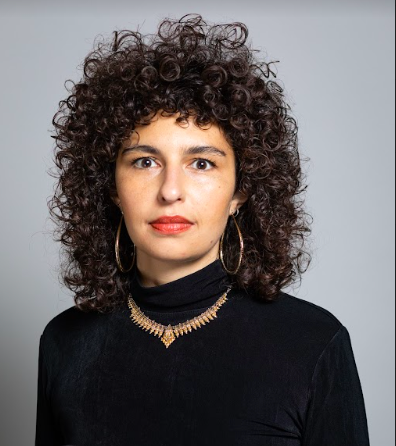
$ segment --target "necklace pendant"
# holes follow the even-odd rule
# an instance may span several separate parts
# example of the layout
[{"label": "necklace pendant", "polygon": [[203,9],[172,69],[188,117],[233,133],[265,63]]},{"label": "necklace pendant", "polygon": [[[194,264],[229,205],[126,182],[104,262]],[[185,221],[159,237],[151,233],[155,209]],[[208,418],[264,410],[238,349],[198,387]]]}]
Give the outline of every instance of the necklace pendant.
[{"label": "necklace pendant", "polygon": [[169,326],[165,329],[164,333],[161,338],[161,340],[165,345],[167,349],[172,343],[173,343],[176,338],[172,329],[171,325],[167,325]]},{"label": "necklace pendant", "polygon": [[227,295],[232,287],[229,287],[227,291],[218,300],[215,304],[199,316],[187,321],[172,327],[172,325],[165,326],[154,321],[147,317],[141,310],[133,299],[130,294],[128,298],[128,306],[131,311],[130,317],[134,323],[146,331],[159,337],[167,349],[175,340],[175,338],[192,332],[192,328],[196,329],[201,327],[212,320],[217,317],[217,312],[222,305],[228,300]]}]

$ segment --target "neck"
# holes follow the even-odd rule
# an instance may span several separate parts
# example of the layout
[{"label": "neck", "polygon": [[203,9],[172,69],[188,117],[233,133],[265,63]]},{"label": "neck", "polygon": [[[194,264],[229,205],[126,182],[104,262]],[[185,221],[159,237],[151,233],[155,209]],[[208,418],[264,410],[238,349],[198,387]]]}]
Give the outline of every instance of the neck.
[{"label": "neck", "polygon": [[139,277],[137,264],[135,264],[130,276],[130,295],[136,301],[138,306],[144,311],[153,311],[157,313],[176,313],[198,309],[207,308],[214,304],[218,299],[232,284],[230,279],[224,270],[220,259],[215,259],[212,263],[192,273],[161,285],[149,287],[144,286]]},{"label": "neck", "polygon": [[216,260],[219,257],[216,255],[217,251],[212,252],[205,256],[197,259],[183,259],[182,261],[179,259],[155,259],[137,251],[136,256],[138,273],[141,284],[145,287],[154,287],[169,283],[191,274],[204,268]]}]

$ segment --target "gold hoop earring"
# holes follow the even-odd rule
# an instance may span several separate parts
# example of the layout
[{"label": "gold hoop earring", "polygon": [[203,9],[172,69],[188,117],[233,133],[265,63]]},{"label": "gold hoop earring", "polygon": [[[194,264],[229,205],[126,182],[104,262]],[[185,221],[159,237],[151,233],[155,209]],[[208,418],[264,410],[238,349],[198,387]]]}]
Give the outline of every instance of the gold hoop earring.
[{"label": "gold hoop earring", "polygon": [[[234,222],[238,231],[239,238],[240,242],[240,252],[238,264],[237,268],[233,271],[228,270],[224,264],[223,245],[224,236],[226,229],[222,235],[220,242],[220,248],[219,253],[221,261],[226,272],[230,274],[234,275],[239,271],[242,261],[242,259],[244,251],[244,246],[243,237],[235,218],[234,214],[231,214],[234,220]],[[236,215],[240,214],[239,213],[239,210],[238,209]]]},{"label": "gold hoop earring", "polygon": [[135,245],[134,244],[134,248],[132,264],[129,269],[124,269],[121,262],[119,248],[120,237],[123,219],[124,219],[124,215],[122,214],[119,226],[117,232],[116,240],[115,245],[115,250],[117,265],[119,269],[122,273],[127,273],[131,271],[135,263],[136,251]]}]

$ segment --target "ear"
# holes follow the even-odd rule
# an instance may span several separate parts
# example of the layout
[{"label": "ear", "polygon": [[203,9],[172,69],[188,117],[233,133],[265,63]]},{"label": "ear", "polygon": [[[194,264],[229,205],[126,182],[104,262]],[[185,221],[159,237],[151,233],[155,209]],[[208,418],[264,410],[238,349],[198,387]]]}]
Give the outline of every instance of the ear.
[{"label": "ear", "polygon": [[116,206],[120,207],[120,200],[117,193],[116,189],[112,189],[110,192],[110,197]]},{"label": "ear", "polygon": [[248,196],[245,195],[245,194],[238,190],[234,195],[234,196],[231,203],[231,208],[235,210],[233,211],[234,213],[238,209],[248,200]]}]

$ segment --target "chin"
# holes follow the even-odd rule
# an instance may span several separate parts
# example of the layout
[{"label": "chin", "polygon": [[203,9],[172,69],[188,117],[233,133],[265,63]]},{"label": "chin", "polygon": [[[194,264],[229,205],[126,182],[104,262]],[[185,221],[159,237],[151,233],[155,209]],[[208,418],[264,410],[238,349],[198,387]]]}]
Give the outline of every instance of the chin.
[{"label": "chin", "polygon": [[194,262],[202,258],[202,254],[194,253],[179,252],[175,251],[174,247],[173,245],[173,249],[165,250],[156,251],[150,250],[148,252],[145,256],[147,260],[156,262],[179,263],[183,262],[184,263],[189,263]]}]

